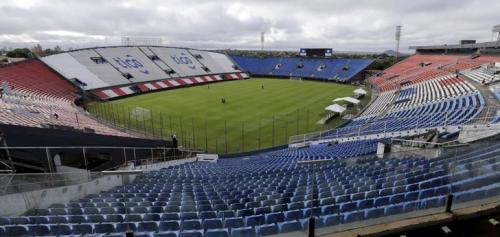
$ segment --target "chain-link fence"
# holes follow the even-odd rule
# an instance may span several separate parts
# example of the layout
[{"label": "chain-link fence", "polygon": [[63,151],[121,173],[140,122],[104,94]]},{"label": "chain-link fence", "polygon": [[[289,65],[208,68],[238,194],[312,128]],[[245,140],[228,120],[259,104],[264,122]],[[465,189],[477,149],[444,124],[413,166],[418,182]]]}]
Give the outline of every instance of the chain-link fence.
[{"label": "chain-link fence", "polygon": [[[337,116],[324,125],[318,124],[319,120],[326,116],[328,112],[320,112],[307,109],[299,109],[289,113],[275,115],[254,120],[232,120],[209,118],[201,118],[173,115],[137,107],[129,107],[121,104],[105,103],[88,104],[88,110],[100,120],[113,124],[118,127],[136,132],[148,137],[170,139],[174,134],[178,142],[179,146],[221,154],[247,152],[287,144],[290,136],[319,130],[332,129],[342,123],[343,119]],[[358,114],[358,109],[354,107],[343,114]]]}]

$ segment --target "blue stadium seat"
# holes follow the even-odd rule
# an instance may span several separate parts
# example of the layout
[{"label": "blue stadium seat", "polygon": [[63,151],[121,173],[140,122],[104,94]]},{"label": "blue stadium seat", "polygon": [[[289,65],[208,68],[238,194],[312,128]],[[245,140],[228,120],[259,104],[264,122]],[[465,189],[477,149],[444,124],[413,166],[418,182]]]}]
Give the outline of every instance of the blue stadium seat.
[{"label": "blue stadium seat", "polygon": [[152,213],[148,214],[144,214],[142,218],[143,221],[160,221],[161,218],[159,214],[155,214]]},{"label": "blue stadium seat", "polygon": [[404,213],[404,204],[394,204],[396,205],[391,205],[385,208],[385,215],[392,215]]},{"label": "blue stadium seat", "polygon": [[100,224],[95,224],[94,227],[94,231],[95,233],[104,234],[115,232],[115,229],[113,224],[109,223],[104,223]]},{"label": "blue stadium seat", "polygon": [[67,216],[68,223],[86,223],[87,221],[85,217],[86,216],[78,215],[69,215],[71,216]]},{"label": "blue stadium seat", "polygon": [[290,210],[292,211],[287,211],[284,213],[285,217],[286,220],[289,221],[294,220],[298,220],[303,218],[303,212],[300,210]]},{"label": "blue stadium seat", "polygon": [[343,215],[333,214],[335,215],[330,215],[322,216],[320,220],[320,226],[328,226],[341,224],[343,220]]},{"label": "blue stadium seat", "polygon": [[239,217],[232,217],[234,218],[229,218],[225,219],[224,223],[224,227],[227,228],[236,228],[244,226],[244,222],[243,218]]},{"label": "blue stadium seat", "polygon": [[180,216],[181,220],[187,220],[198,219],[198,214],[195,212],[184,212],[180,213]]},{"label": "blue stadium seat", "polygon": [[12,217],[8,218],[10,219],[10,224],[13,225],[24,225],[29,224],[29,219],[27,217],[23,217],[21,216],[19,217]]},{"label": "blue stadium seat", "polygon": [[91,234],[93,230],[93,226],[89,224],[76,224],[71,226],[72,232],[72,234],[84,235],[85,234]]},{"label": "blue stadium seat", "polygon": [[89,223],[100,223],[105,222],[105,219],[103,215],[90,215],[86,216],[86,222]]},{"label": "blue stadium seat", "polygon": [[169,221],[167,220],[180,220],[180,217],[178,213],[164,213],[163,215],[162,213],[161,220]]},{"label": "blue stadium seat", "polygon": [[159,224],[159,231],[176,231],[180,229],[180,222],[178,221],[160,221]]},{"label": "blue stadium seat", "polygon": [[23,225],[16,225],[14,226],[5,226],[5,235],[8,236],[23,236],[28,235],[28,230],[27,226]]},{"label": "blue stadium seat", "polygon": [[384,208],[372,208],[370,209],[366,209],[364,215],[366,219],[376,218],[384,216]]},{"label": "blue stadium seat", "polygon": [[203,221],[203,225],[205,230],[210,229],[219,229],[223,228],[223,222],[221,218],[216,218],[212,219],[206,219]]},{"label": "blue stadium seat", "polygon": [[124,222],[141,222],[142,220],[142,218],[140,214],[127,214],[125,215],[124,216]]},{"label": "blue stadium seat", "polygon": [[253,226],[265,224],[265,217],[262,215],[256,215],[252,216],[247,216],[245,219],[246,226]]},{"label": "blue stadium seat", "polygon": [[207,237],[229,237],[229,233],[227,229],[224,229],[220,228],[218,229],[210,229],[206,231],[204,236]]},{"label": "blue stadium seat", "polygon": [[340,212],[340,208],[339,205],[326,205],[328,206],[323,206],[322,209],[322,215],[326,215],[335,214]]},{"label": "blue stadium seat", "polygon": [[283,222],[285,219],[284,213],[267,213],[269,214],[265,214],[266,223],[269,224],[280,222]]},{"label": "blue stadium seat", "polygon": [[284,222],[278,223],[278,226],[280,233],[292,232],[293,231],[298,231],[302,230],[302,226],[300,222],[298,221],[286,221]]},{"label": "blue stadium seat", "polygon": [[68,222],[65,216],[49,216],[48,219],[49,219],[49,223],[51,224],[55,224],[66,223]]},{"label": "blue stadium seat", "polygon": [[129,231],[136,231],[137,227],[135,223],[128,222],[125,222],[121,223],[116,223],[115,226],[115,231],[117,232],[121,232],[123,233]]},{"label": "blue stadium seat", "polygon": [[364,212],[360,211],[361,212],[355,211],[353,212],[351,212],[345,213],[344,218],[345,218],[344,221],[346,222],[350,222],[359,221],[364,219]]},{"label": "blue stadium seat", "polygon": [[231,237],[255,237],[256,235],[256,233],[255,228],[251,227],[242,227],[240,228],[235,228],[231,229]]},{"label": "blue stadium seat", "polygon": [[[181,230],[198,230],[202,229],[201,221],[199,220],[185,220],[181,222]],[[182,236],[182,233],[181,234]]]},{"label": "blue stadium seat", "polygon": [[257,233],[260,236],[265,236],[278,234],[279,232],[278,226],[275,224],[265,224],[256,227]]},{"label": "blue stadium seat", "polygon": [[182,237],[203,237],[203,231],[199,230],[184,230],[182,231],[181,231],[179,236]]},{"label": "blue stadium seat", "polygon": [[0,217],[0,225],[9,225],[10,223],[10,222],[9,218],[4,217]]},{"label": "blue stadium seat", "polygon": [[29,225],[28,228],[28,234],[34,236],[41,236],[48,235],[50,234],[50,230],[48,225],[42,225],[38,224],[36,225]]},{"label": "blue stadium seat", "polygon": [[199,218],[202,219],[210,219],[217,218],[217,213],[214,211],[206,211],[204,212],[200,212],[199,214]]},{"label": "blue stadium seat", "polygon": [[[49,222],[49,221],[48,217],[44,216],[31,216],[33,217],[29,217],[29,223],[32,224],[48,224]],[[7,225],[5,224],[1,224],[0,222],[0,225]],[[0,221],[1,223],[1,218]]]},{"label": "blue stadium seat", "polygon": [[57,225],[50,225],[50,232],[54,235],[67,235],[71,234],[71,227],[68,225],[61,224]]},{"label": "blue stadium seat", "polygon": [[158,224],[156,222],[152,222],[153,221],[149,222],[139,222],[138,224],[137,231],[142,232],[154,232],[158,231]]},{"label": "blue stadium seat", "polygon": [[157,233],[155,233],[154,232],[153,237],[177,237],[179,236],[179,232],[177,231],[161,231]]}]

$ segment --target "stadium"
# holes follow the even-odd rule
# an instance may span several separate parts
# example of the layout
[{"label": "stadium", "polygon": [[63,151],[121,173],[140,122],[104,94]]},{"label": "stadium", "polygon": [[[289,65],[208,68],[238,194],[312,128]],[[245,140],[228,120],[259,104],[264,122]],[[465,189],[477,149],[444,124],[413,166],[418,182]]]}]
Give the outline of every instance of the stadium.
[{"label": "stadium", "polygon": [[[159,45],[152,42],[72,49],[0,65],[0,236],[199,237],[328,236],[500,236],[500,38],[496,41],[479,43],[468,41],[455,45],[412,46],[413,53],[380,70],[374,69],[375,59],[367,57],[335,56],[332,48],[302,48],[293,55],[253,55],[227,50],[215,50]],[[400,26],[395,35],[399,44]]]}]

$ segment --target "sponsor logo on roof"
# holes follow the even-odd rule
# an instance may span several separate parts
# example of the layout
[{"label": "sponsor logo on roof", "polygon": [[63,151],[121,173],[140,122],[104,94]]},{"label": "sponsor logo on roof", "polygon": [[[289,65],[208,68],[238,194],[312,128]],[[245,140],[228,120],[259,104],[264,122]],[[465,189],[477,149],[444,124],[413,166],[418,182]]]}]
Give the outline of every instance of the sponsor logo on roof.
[{"label": "sponsor logo on roof", "polygon": [[177,64],[181,65],[185,65],[189,68],[194,70],[196,67],[193,62],[185,53],[181,53],[179,56],[175,55],[175,54],[171,56],[171,59]]},{"label": "sponsor logo on roof", "polygon": [[124,60],[123,58],[117,57],[112,58],[112,60],[116,62],[119,66],[126,69],[133,68],[138,69],[138,71],[145,74],[149,74],[149,72],[148,70],[144,68],[144,66],[140,61],[136,59],[131,55],[126,55]]}]

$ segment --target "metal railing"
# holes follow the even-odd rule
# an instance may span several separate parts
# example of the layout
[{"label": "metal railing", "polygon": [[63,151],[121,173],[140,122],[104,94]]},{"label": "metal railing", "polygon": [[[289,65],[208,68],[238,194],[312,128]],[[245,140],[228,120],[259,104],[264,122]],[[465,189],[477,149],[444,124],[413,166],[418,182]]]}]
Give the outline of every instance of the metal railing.
[{"label": "metal railing", "polygon": [[[204,152],[199,150],[195,150],[161,147],[123,147],[101,146],[76,146],[68,147],[49,146],[45,147],[0,147],[0,156],[3,151],[9,151],[12,156],[12,161],[7,160],[3,161],[11,167],[20,167],[37,168],[47,173],[26,173],[18,174],[13,170],[8,170],[9,173],[0,174],[0,194],[29,191],[46,188],[76,184],[90,181],[103,176],[100,171],[104,171],[124,169],[128,169],[131,165],[136,166],[153,165],[158,163],[178,160],[196,156],[197,153]],[[27,160],[16,159],[16,152],[23,152],[19,153],[25,156],[28,154],[36,158],[39,162],[36,164]]]},{"label": "metal railing", "polygon": [[[289,140],[289,144],[315,141],[319,141],[325,139],[331,139],[350,138],[376,134],[380,134],[379,138],[384,138],[388,134],[400,131],[405,131],[423,129],[428,129],[451,126],[474,125],[488,125],[493,124],[496,120],[500,118],[500,115],[477,117],[479,113],[473,118],[469,119],[465,118],[465,114],[477,108],[471,107],[461,109],[438,113],[426,114],[424,118],[420,115],[399,118],[388,115],[357,119],[352,121],[362,121],[366,118],[366,122],[359,125],[351,126],[347,125],[346,127],[303,134],[295,136],[291,136]],[[489,114],[493,111],[500,111],[500,107],[485,107],[480,112]],[[376,121],[380,119],[381,121]]]}]

